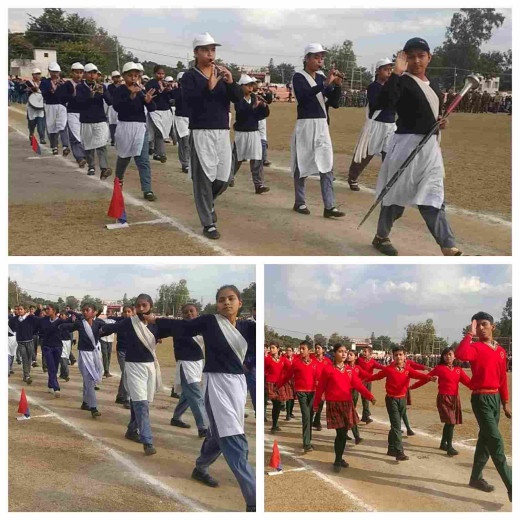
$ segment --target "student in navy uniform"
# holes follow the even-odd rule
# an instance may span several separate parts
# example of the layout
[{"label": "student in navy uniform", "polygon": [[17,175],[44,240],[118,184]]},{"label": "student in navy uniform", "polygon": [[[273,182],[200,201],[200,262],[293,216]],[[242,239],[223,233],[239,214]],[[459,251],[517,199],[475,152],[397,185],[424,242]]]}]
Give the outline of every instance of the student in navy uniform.
[{"label": "student in navy uniform", "polygon": [[161,373],[155,350],[158,337],[158,327],[145,321],[146,316],[151,314],[154,302],[148,294],[140,294],[136,301],[136,315],[111,324],[104,324],[101,336],[124,332],[126,341],[125,368],[125,377],[131,401],[131,418],[125,437],[130,440],[143,444],[144,455],[152,455],[156,453],[153,443],[153,439],[149,415],[149,405],[153,402],[154,394],[162,388]]},{"label": "student in navy uniform", "polygon": [[190,155],[190,145],[189,114],[187,104],[183,101],[182,90],[182,78],[185,72],[179,72],[177,75],[177,80],[178,86],[172,90],[172,98],[175,102],[174,126],[178,147],[178,153],[179,159],[183,173],[188,173],[189,169]]},{"label": "student in navy uniform", "polygon": [[[108,114],[108,118],[110,134],[110,142],[111,146],[115,146],[115,134],[117,126],[118,121],[118,117],[113,105],[109,105]],[[111,97],[113,98],[115,89],[119,87],[122,83],[121,73],[116,70],[111,73],[112,84],[111,82],[107,87],[107,89]]]},{"label": "student in navy uniform", "polygon": [[[31,106],[28,102],[26,106],[29,135],[30,138],[34,134],[36,127],[38,131],[40,144],[46,144],[45,137],[45,115],[44,108],[38,109]],[[25,85],[29,94],[36,93],[41,93],[40,87],[41,83],[41,70],[35,67],[32,71],[32,79],[25,82]]]},{"label": "student in navy uniform", "polygon": [[67,111],[65,105],[66,101],[62,99],[58,92],[58,87],[64,84],[64,80],[60,78],[61,68],[57,62],[51,62],[49,65],[49,71],[50,77],[41,81],[40,88],[44,101],[45,119],[51,147],[54,155],[58,155],[58,135],[61,139],[63,150],[63,156],[67,156],[70,152],[69,141],[67,127]]},{"label": "student in navy uniform", "polygon": [[231,174],[232,156],[229,133],[229,124],[230,102],[237,102],[244,96],[241,87],[235,83],[229,70],[224,67],[215,65],[216,46],[220,46],[209,33],[195,36],[193,43],[195,65],[184,74],[182,81],[182,97],[189,110],[190,146],[190,172],[193,183],[195,203],[202,226],[204,236],[211,239],[221,238],[216,226],[215,199],[227,189]]},{"label": "student in navy uniform", "polygon": [[[123,404],[124,408],[131,409],[130,398],[126,381],[125,372],[126,349],[127,339],[127,335],[124,329],[116,334],[117,337],[116,342],[116,351],[118,363],[121,371],[121,375],[115,402],[119,404]],[[133,311],[131,306],[124,306],[122,312],[122,316],[115,321],[126,318],[131,318],[133,315]]]},{"label": "student in navy uniform", "polygon": [[[69,369],[72,344],[70,333],[66,331],[59,330],[59,333],[62,344],[62,351],[60,361],[60,369],[59,378],[67,382],[70,380],[70,373]],[[61,320],[64,322],[69,320],[70,318],[69,314],[65,311],[61,311],[59,315]]]},{"label": "student in navy uniform", "polygon": [[81,137],[81,142],[85,152],[88,165],[88,175],[95,175],[95,156],[97,152],[99,164],[101,170],[100,177],[102,180],[107,178],[112,174],[112,170],[108,166],[106,154],[106,144],[109,138],[109,130],[105,111],[104,100],[108,105],[112,104],[112,99],[105,86],[98,81],[99,77],[99,73],[97,67],[92,63],[88,63],[85,67],[85,71],[86,81],[77,87],[76,99],[80,107]]},{"label": "student in navy uniform", "polygon": [[67,110],[67,122],[69,141],[73,155],[77,162],[79,167],[83,168],[87,163],[85,151],[81,143],[81,129],[80,114],[81,106],[76,96],[77,89],[83,82],[84,67],[81,63],[77,62],[71,65],[71,73],[72,79],[67,81],[58,88],[58,95],[66,102]]},{"label": "student in navy uniform", "polygon": [[117,155],[116,174],[122,185],[124,178],[124,173],[132,157],[133,157],[139,172],[141,187],[145,199],[151,201],[156,199],[151,187],[151,171],[149,157],[149,140],[146,121],[146,113],[155,110],[156,106],[153,100],[156,91],[152,89],[144,94],[139,82],[141,67],[137,63],[129,62],[123,66],[124,83],[114,91],[113,106],[118,114],[118,123],[115,136]]},{"label": "student in navy uniform", "polygon": [[294,178],[295,198],[294,211],[306,215],[310,214],[305,198],[305,182],[307,177],[313,175],[319,175],[324,209],[324,218],[342,217],[346,214],[336,209],[333,187],[333,152],[327,120],[327,110],[325,106],[325,99],[336,109],[339,105],[341,78],[335,75],[335,70],[331,69],[327,78],[317,72],[323,66],[325,51],[320,43],[313,43],[305,46],[304,70],[295,73],[292,80],[295,95],[297,102],[297,120],[291,143],[291,168]]},{"label": "student in navy uniform", "polygon": [[374,155],[381,155],[383,162],[388,149],[389,142],[396,128],[395,121],[396,117],[395,110],[391,109],[379,110],[375,109],[376,103],[383,86],[390,77],[392,73],[392,60],[385,58],[376,62],[376,76],[375,81],[370,84],[367,89],[368,100],[367,119],[359,136],[349,170],[348,183],[352,191],[360,191],[358,183],[358,179],[363,171],[370,162]]},{"label": "student in navy uniform", "polygon": [[[267,153],[268,147],[267,132],[266,117],[259,119],[258,123],[261,140],[262,148],[262,161],[264,166],[270,166],[271,162],[268,160]],[[255,83],[253,90],[254,93],[260,93],[265,100],[268,105],[272,103],[273,99],[273,95],[271,91],[267,88],[260,92],[259,92],[258,87],[258,83]]]},{"label": "student in navy uniform", "polygon": [[217,315],[204,315],[191,320],[156,319],[152,315],[144,318],[149,322],[158,324],[160,337],[178,337],[202,335],[204,339],[206,360],[204,371],[204,403],[209,422],[208,434],[203,443],[200,454],[191,477],[211,487],[218,487],[218,481],[209,475],[208,469],[222,453],[239,484],[246,503],[246,511],[256,511],[256,489],[255,474],[248,461],[248,446],[244,428],[244,418],[247,389],[243,366],[248,344],[245,338],[256,329],[256,323],[248,320],[237,321],[237,315],[242,304],[240,292],[234,285],[226,285],[217,290]]},{"label": "student in navy uniform", "polygon": [[96,317],[96,308],[94,304],[87,303],[82,306],[82,314],[74,313],[71,318],[72,323],[67,323],[59,325],[59,330],[69,332],[78,331],[79,336],[78,349],[78,366],[83,378],[83,401],[81,407],[82,410],[90,411],[93,419],[101,415],[97,408],[97,400],[95,391],[96,383],[101,381],[103,370],[100,353],[99,339],[100,329],[104,325],[104,321]]},{"label": "student in navy uniform", "polygon": [[[442,93],[436,84],[427,79],[426,70],[432,58],[428,44],[423,38],[412,38],[404,45],[404,51],[399,52],[395,61],[393,73],[382,89],[376,105],[376,109],[394,109],[397,113],[397,128],[389,145],[389,150],[378,176],[376,191],[376,197],[380,194],[390,179],[440,117],[443,99]],[[440,247],[444,256],[459,256],[463,254],[456,246],[455,237],[446,217],[444,193],[444,165],[438,140],[439,136],[432,136],[382,201],[376,234],[372,242],[373,246],[385,255],[396,256],[398,252],[391,242],[389,236],[394,222],[402,216],[405,206],[417,206],[430,232]],[[447,121],[442,119],[439,129],[445,129]]]},{"label": "student in navy uniform", "polygon": [[[248,344],[246,355],[243,363],[244,367],[247,386],[255,412],[256,417],[256,328],[254,329],[250,327],[247,331],[247,334],[244,336]],[[252,321],[256,322],[256,304],[252,309]]]},{"label": "student in navy uniform", "polygon": [[268,192],[269,188],[264,185],[264,176],[262,156],[262,147],[261,138],[259,130],[259,118],[265,119],[269,114],[269,107],[254,94],[253,90],[256,80],[247,75],[243,75],[240,79],[238,83],[242,88],[244,95],[242,99],[235,103],[235,113],[232,173],[231,180],[229,185],[233,187],[235,178],[241,165],[244,160],[249,160],[251,172],[256,195]]},{"label": "student in navy uniform", "polygon": [[146,92],[153,89],[156,94],[155,99],[156,110],[148,113],[152,137],[151,141],[153,152],[153,159],[165,163],[167,159],[166,154],[165,140],[168,139],[173,125],[173,115],[170,102],[172,98],[172,87],[164,80],[165,76],[164,66],[156,65],[154,69],[155,78],[150,80],[146,84]]}]

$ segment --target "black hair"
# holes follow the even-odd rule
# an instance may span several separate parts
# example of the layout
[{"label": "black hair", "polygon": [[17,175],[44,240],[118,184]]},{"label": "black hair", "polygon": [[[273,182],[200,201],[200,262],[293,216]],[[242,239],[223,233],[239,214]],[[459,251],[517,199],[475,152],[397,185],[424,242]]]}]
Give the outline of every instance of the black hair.
[{"label": "black hair", "polygon": [[335,354],[339,349],[340,348],[344,346],[340,343],[335,343],[333,346],[333,350]]},{"label": "black hair", "polygon": [[481,311],[472,316],[471,320],[488,320],[492,325],[494,322],[494,318],[488,313]]},{"label": "black hair", "polygon": [[216,301],[218,301],[219,296],[220,292],[226,289],[229,289],[233,291],[240,301],[242,301],[241,296],[241,294],[238,288],[234,285],[223,285],[217,290],[216,297]]},{"label": "black hair", "polygon": [[130,309],[132,312],[133,310],[131,305],[130,305],[124,305],[122,309],[123,313],[127,308]]},{"label": "black hair", "polygon": [[187,307],[191,307],[189,306],[196,308],[198,310],[196,305],[194,304],[196,303],[188,302],[183,305],[182,304],[181,311],[184,311]]},{"label": "black hair", "polygon": [[55,304],[49,303],[47,304],[46,305],[46,306],[52,308],[56,313],[57,309],[56,307]]},{"label": "black hair", "polygon": [[355,354],[356,358],[358,357],[358,352],[356,350],[350,349],[349,348],[348,352],[351,352]]},{"label": "black hair", "polygon": [[165,71],[165,67],[161,65],[155,65],[153,69],[153,71],[154,75],[156,73],[160,70],[161,70]]},{"label": "black hair", "polygon": [[152,308],[153,306],[153,301],[151,297],[148,294],[142,293],[138,295],[136,299],[136,304],[138,300],[143,300],[147,301],[150,305]]},{"label": "black hair", "polygon": [[324,347],[320,344],[322,343],[316,342],[314,346],[315,347],[319,346],[323,348]]},{"label": "black hair", "polygon": [[306,346],[309,348],[310,348],[310,345],[308,341],[306,340],[304,340],[300,342],[299,346],[305,345]]},{"label": "black hair", "polygon": [[81,309],[82,311],[87,308],[91,308],[92,310],[96,312],[97,310],[95,303],[91,302],[85,302],[81,307]]},{"label": "black hair", "polygon": [[36,309],[36,306],[32,305],[31,306],[30,304],[29,309]]},{"label": "black hair", "polygon": [[452,347],[448,347],[442,350],[440,357],[438,364],[441,365],[446,365],[446,363],[444,359],[444,356],[450,351],[454,352],[454,350]]},{"label": "black hair", "polygon": [[392,354],[396,354],[394,353],[401,351],[406,352],[406,349],[404,347],[400,346],[395,346],[397,347],[392,348]]},{"label": "black hair", "polygon": [[274,345],[279,348],[280,347],[278,342],[273,340],[274,341],[270,341],[268,345],[268,347],[272,345]]}]

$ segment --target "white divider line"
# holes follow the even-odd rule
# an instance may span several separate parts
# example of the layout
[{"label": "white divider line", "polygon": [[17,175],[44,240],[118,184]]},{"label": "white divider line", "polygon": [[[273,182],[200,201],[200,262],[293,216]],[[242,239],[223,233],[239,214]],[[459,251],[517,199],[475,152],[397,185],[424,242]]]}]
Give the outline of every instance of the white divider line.
[{"label": "white divider line", "polygon": [[[212,240],[208,239],[203,236],[196,233],[178,221],[164,214],[157,209],[150,206],[150,202],[144,202],[125,192],[124,197],[129,203],[140,207],[148,211],[168,224],[182,232],[194,240],[210,248],[215,252],[225,256],[229,256],[233,254],[224,248],[214,244]],[[80,173],[84,173],[83,170],[66,158],[60,155],[58,158],[64,162],[73,170]],[[112,191],[112,184],[101,181],[97,176],[89,176],[88,178],[98,183],[106,189]],[[27,134],[12,126],[11,127],[19,134],[28,139],[28,134]],[[10,109],[18,112],[22,111],[15,109]]]},{"label": "white divider line", "polygon": [[267,475],[272,476],[274,476],[288,473],[292,472],[296,472],[307,471],[307,468],[303,467],[299,467],[301,468],[293,468],[295,469],[277,471],[267,472]]},{"label": "white divider line", "polygon": [[[28,397],[28,402],[38,406],[48,413],[52,414],[64,424],[72,429],[90,441],[97,447],[103,450],[129,471],[134,474],[137,479],[144,482],[154,488],[156,491],[165,495],[180,503],[185,507],[196,512],[207,512],[208,510],[204,508],[199,504],[152,476],[144,472],[143,469],[122,454],[106,445],[101,441],[94,437],[84,430],[44,405],[37,399],[33,397]],[[22,391],[19,387],[12,385],[8,385],[9,389],[18,392]]]}]

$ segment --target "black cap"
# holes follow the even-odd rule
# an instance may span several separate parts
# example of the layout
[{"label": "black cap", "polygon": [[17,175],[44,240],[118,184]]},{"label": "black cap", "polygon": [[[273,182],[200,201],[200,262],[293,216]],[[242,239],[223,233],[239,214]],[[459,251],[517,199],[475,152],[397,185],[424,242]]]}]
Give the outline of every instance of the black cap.
[{"label": "black cap", "polygon": [[426,50],[424,51],[430,52],[430,48],[427,42],[423,39],[418,37],[414,37],[406,42],[406,43],[403,50],[406,52],[412,48]]}]

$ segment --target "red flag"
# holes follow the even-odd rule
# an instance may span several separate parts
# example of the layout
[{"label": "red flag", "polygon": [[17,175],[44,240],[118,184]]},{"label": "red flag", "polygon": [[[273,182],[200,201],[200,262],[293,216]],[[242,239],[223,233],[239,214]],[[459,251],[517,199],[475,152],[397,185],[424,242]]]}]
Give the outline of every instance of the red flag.
[{"label": "red flag", "polygon": [[34,135],[31,135],[31,144],[33,151],[39,155],[41,155],[41,150],[39,144],[36,139]]},{"label": "red flag", "polygon": [[282,470],[281,461],[277,440],[275,440],[274,443],[272,453],[270,460],[269,466],[276,469],[280,472]]},{"label": "red flag", "polygon": [[114,184],[113,193],[111,201],[108,212],[108,216],[117,219],[124,219],[126,222],[126,215],[123,195],[119,179],[116,177],[114,180]]},{"label": "red flag", "polygon": [[28,417],[29,415],[29,409],[25,392],[26,391],[22,388],[21,396],[18,409],[18,413],[22,414]]}]

